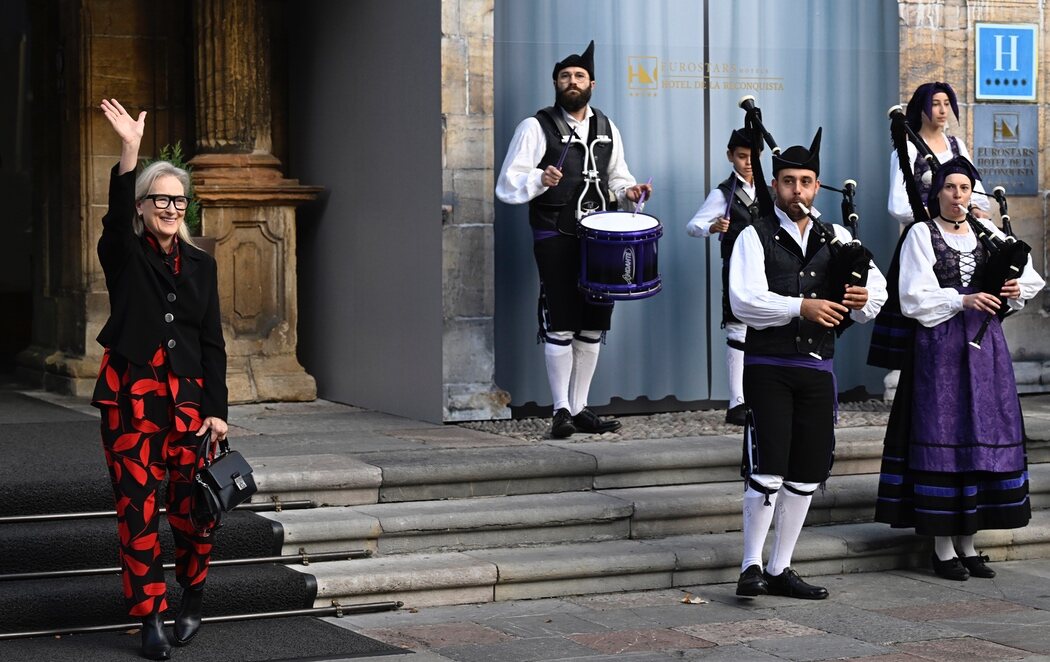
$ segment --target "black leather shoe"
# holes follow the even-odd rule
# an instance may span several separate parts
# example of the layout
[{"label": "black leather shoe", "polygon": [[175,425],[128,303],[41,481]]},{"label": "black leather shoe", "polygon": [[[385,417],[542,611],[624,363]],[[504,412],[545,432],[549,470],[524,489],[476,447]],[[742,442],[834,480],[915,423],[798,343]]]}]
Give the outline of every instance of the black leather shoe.
[{"label": "black leather shoe", "polygon": [[969,573],[957,557],[954,557],[947,561],[941,561],[934,553],[931,557],[933,570],[937,576],[950,580],[957,581],[966,581],[969,577]]},{"label": "black leather shoe", "polygon": [[180,646],[187,645],[198,633],[201,623],[202,605],[204,591],[202,587],[197,589],[184,589],[178,612],[174,622],[173,632],[175,645]]},{"label": "black leather shoe", "polygon": [[971,576],[981,578],[995,578],[996,572],[985,564],[990,557],[979,554],[978,555],[967,557],[961,557],[959,560]]},{"label": "black leather shoe", "polygon": [[737,596],[751,597],[769,594],[767,582],[763,575],[764,574],[758,565],[750,565],[743,571],[738,579],[736,593]]},{"label": "black leather shoe", "polygon": [[597,416],[593,411],[588,408],[584,408],[580,413],[572,417],[572,421],[578,431],[588,433],[599,434],[618,431],[622,426],[620,421],[613,419],[604,420]]},{"label": "black leather shoe", "polygon": [[744,426],[746,421],[746,404],[740,404],[729,409],[726,414],[725,423],[740,426]]},{"label": "black leather shoe", "polygon": [[768,585],[770,594],[801,599],[816,600],[821,600],[829,597],[826,588],[809,584],[802,580],[798,573],[791,568],[787,568],[779,575],[773,576],[766,572],[762,573]]},{"label": "black leather shoe", "polygon": [[143,619],[141,629],[141,655],[147,659],[156,660],[170,660],[171,646],[163,627],[163,622],[159,614],[153,614]]},{"label": "black leather shoe", "polygon": [[573,418],[567,409],[561,408],[554,412],[550,434],[551,438],[560,439],[567,438],[576,432],[576,428],[573,423]]}]

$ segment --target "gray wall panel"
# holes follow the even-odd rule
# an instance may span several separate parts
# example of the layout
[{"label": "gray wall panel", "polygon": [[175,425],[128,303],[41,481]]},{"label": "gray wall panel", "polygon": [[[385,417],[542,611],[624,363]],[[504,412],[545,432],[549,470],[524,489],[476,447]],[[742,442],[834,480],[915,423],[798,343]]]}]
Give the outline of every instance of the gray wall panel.
[{"label": "gray wall panel", "polygon": [[300,321],[299,356],[307,370],[317,378],[319,397],[426,420],[442,420],[442,313],[440,1],[434,0],[357,0],[351,3],[316,0],[295,3],[290,13],[290,176],[327,189],[321,200],[300,209],[298,220]]}]

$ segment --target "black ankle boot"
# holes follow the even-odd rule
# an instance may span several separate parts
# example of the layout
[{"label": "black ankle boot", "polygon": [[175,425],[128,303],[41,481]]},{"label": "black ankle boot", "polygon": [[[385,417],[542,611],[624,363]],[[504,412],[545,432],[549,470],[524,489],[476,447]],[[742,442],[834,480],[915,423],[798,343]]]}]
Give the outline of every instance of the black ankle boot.
[{"label": "black ankle boot", "polygon": [[178,612],[174,622],[173,629],[175,644],[179,646],[187,645],[198,633],[201,624],[202,604],[204,591],[202,587],[197,589],[184,589]]},{"label": "black ankle boot", "polygon": [[166,660],[170,658],[171,646],[163,627],[163,621],[159,614],[153,614],[143,619],[141,630],[141,653],[143,657],[153,660]]}]

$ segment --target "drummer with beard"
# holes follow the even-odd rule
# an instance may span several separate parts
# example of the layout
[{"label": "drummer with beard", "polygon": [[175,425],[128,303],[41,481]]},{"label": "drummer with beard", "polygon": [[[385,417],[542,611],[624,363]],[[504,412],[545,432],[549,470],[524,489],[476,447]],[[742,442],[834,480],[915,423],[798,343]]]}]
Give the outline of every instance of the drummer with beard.
[{"label": "drummer with beard", "polygon": [[[872,321],[887,298],[885,279],[874,264],[870,264],[866,287],[832,284],[832,231],[843,243],[853,239],[843,226],[814,222],[803,207],[810,208],[818,190],[820,132],[819,128],[809,149],[795,145],[772,157],[775,204],[762,199],[761,210],[772,209],[739,234],[730,263],[730,301],[734,314],[747,325],[744,362],[743,389],[748,408],[742,465],[746,486],[743,502],[743,561],[736,594],[749,597],[768,594],[815,600],[828,597],[827,589],[805,582],[789,564],[815,491],[830,475],[835,442],[834,426],[837,397],[832,362],[837,328],[848,315],[856,322]],[[763,572],[762,554],[766,536],[775,517],[777,529],[768,562]],[[755,177],[761,179],[761,165],[755,161]]]},{"label": "drummer with beard", "polygon": [[[599,177],[598,194],[604,198],[606,211],[633,205],[653,191],[650,184],[638,184],[625,163],[622,136],[612,120],[588,103],[595,85],[593,55],[593,40],[582,54],[572,54],[556,64],[552,74],[556,102],[519,123],[514,133],[496,185],[496,196],[508,205],[528,203],[534,254],[540,277],[539,340],[544,343],[545,362],[553,400],[552,438],[565,438],[576,432],[601,433],[617,431],[622,423],[613,419],[600,419],[586,404],[604,333],[610,329],[613,304],[591,302],[577,287],[580,268],[580,246],[576,228],[576,211],[583,185],[585,149],[597,136],[608,136],[611,140],[596,144],[593,149]],[[580,205],[586,210],[602,209],[601,199],[588,198]]]}]

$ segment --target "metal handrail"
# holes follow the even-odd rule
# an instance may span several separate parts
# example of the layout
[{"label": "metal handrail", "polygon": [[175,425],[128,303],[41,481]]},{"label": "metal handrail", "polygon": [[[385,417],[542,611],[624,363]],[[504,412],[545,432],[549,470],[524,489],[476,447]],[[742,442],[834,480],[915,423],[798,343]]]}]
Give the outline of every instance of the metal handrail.
[{"label": "metal handrail", "polygon": [[[352,550],[332,552],[309,553],[300,548],[299,553],[287,555],[214,560],[209,563],[209,567],[238,566],[268,563],[289,564],[297,563],[307,567],[312,562],[347,560],[369,558],[373,553],[369,550]],[[121,572],[121,567],[92,568],[0,574],[0,581],[15,581],[115,574]],[[175,563],[162,564],[165,570],[175,569]]]},{"label": "metal handrail", "polygon": [[[301,609],[206,617],[202,618],[202,623],[216,623],[299,616],[334,616],[339,618],[346,614],[397,610],[404,606],[401,601],[388,601],[350,605],[342,605],[333,599],[331,606]],[[47,630],[28,631],[8,633],[0,633],[0,641],[24,638],[129,630],[140,628],[142,623],[128,623],[72,628],[59,628]],[[166,620],[164,626],[174,626],[174,620]]]},{"label": "metal handrail", "polygon": [[[29,522],[73,520],[116,516],[116,510],[110,511],[98,511],[10,516],[0,516],[0,524]],[[270,502],[246,503],[238,505],[233,509],[254,512],[266,512],[271,511],[278,512],[288,509],[307,509],[317,507],[313,500],[302,500],[280,501],[275,499]],[[162,514],[166,513],[166,508],[162,507],[159,512]]]}]

